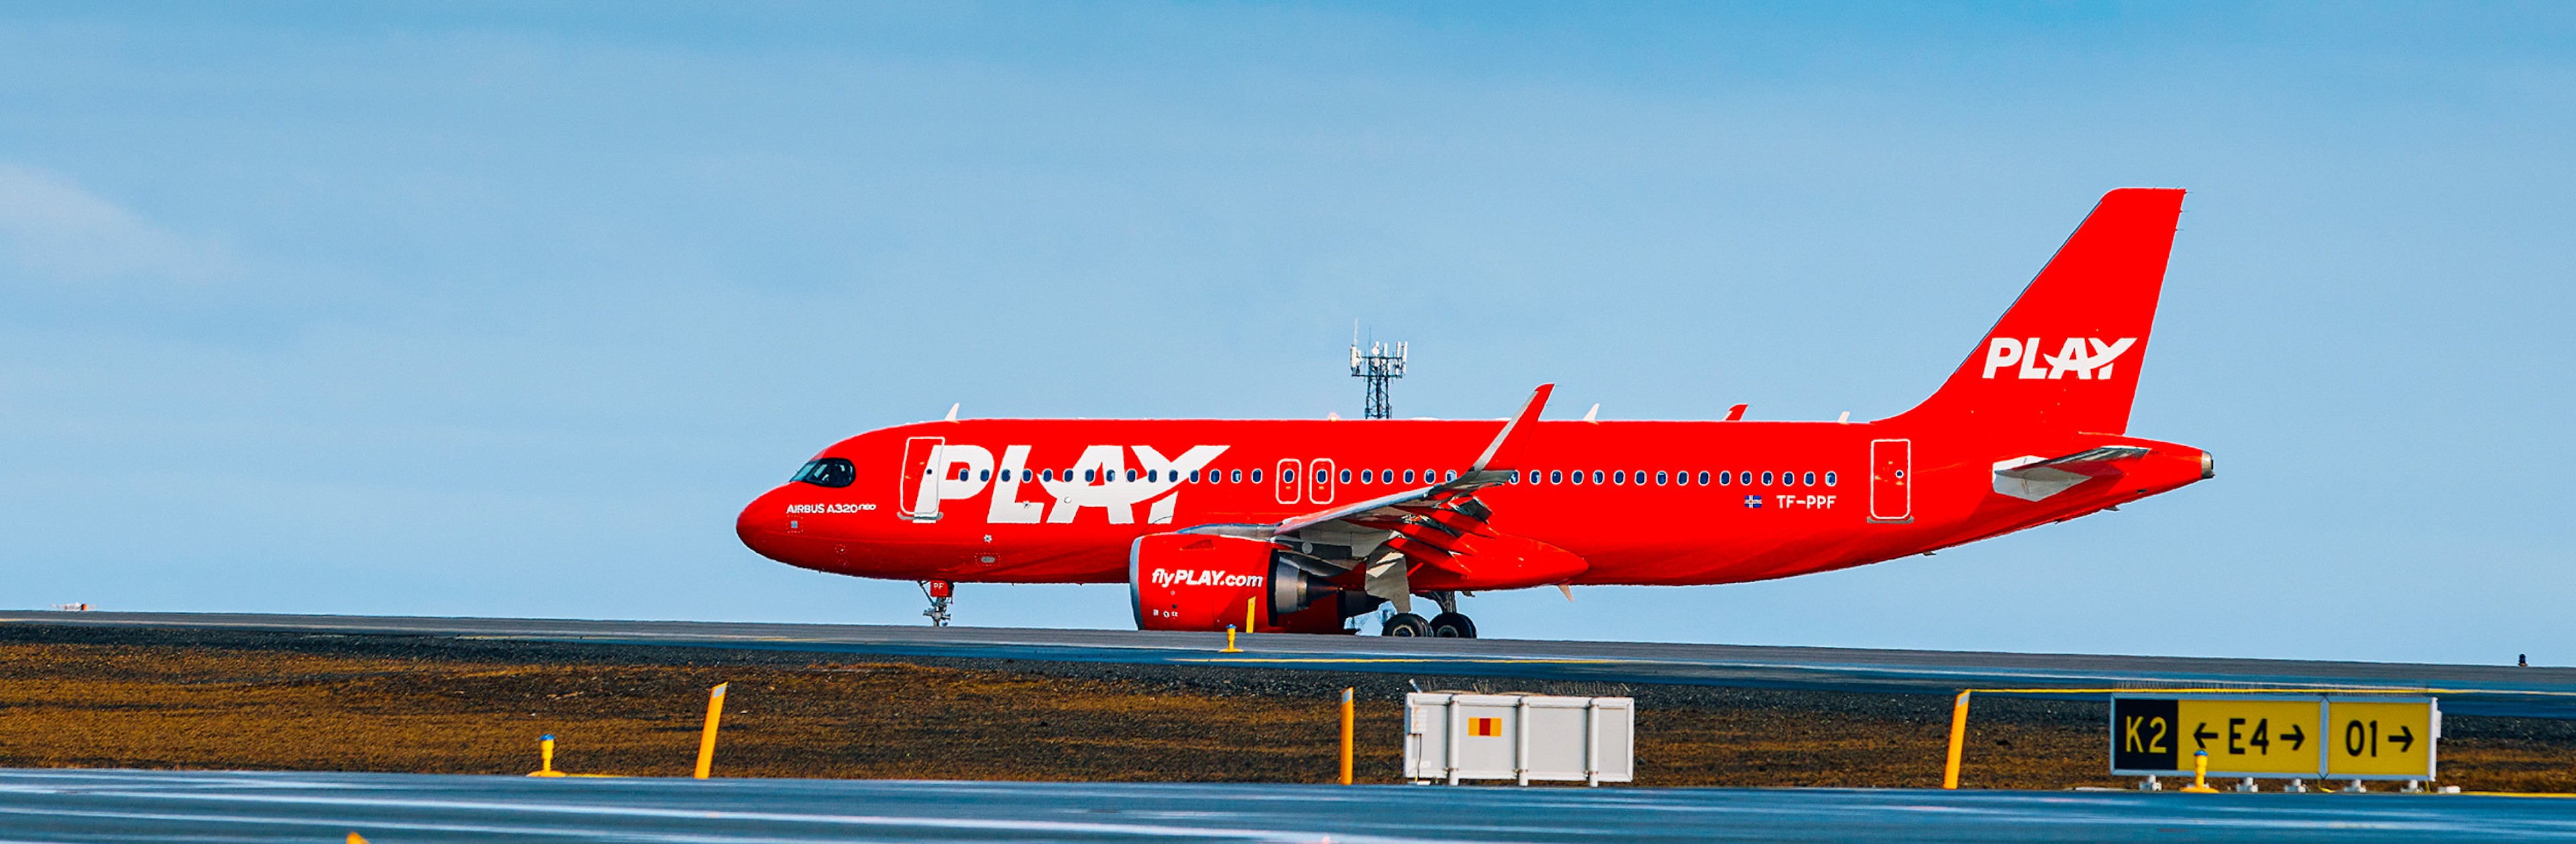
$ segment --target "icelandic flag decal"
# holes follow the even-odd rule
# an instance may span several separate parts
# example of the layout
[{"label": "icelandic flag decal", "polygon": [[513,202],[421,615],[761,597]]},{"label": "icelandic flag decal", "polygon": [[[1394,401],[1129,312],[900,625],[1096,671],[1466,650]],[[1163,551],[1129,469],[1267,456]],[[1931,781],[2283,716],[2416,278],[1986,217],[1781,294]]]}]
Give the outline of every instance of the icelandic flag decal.
[{"label": "icelandic flag decal", "polygon": [[1744,507],[1757,509],[1762,507],[1762,500],[1760,495],[1747,495],[1744,500]]}]

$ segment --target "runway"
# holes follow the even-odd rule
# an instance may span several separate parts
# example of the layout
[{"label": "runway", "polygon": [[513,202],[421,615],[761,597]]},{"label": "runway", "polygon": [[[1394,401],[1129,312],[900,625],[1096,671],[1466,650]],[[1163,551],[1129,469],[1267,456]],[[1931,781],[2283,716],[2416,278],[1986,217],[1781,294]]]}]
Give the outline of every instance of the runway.
[{"label": "runway", "polygon": [[336,842],[352,831],[377,844],[520,840],[793,844],[806,841],[1254,842],[1941,841],[2145,841],[2210,840],[2260,842],[2576,841],[2576,800],[2452,795],[2061,793],[1893,790],[1491,788],[790,780],[562,779],[386,774],[0,769],[0,838],[48,842]]},{"label": "runway", "polygon": [[1225,635],[1122,631],[704,622],[171,613],[37,612],[0,612],[0,623],[231,629],[349,635],[406,635],[988,659],[1259,667],[1619,683],[1657,683],[1873,692],[1950,693],[1961,689],[2284,688],[2435,693],[2448,713],[2576,719],[2576,668],[1861,649],[1486,639],[1470,640],[1269,634],[1240,636],[1241,654],[1220,654]]}]

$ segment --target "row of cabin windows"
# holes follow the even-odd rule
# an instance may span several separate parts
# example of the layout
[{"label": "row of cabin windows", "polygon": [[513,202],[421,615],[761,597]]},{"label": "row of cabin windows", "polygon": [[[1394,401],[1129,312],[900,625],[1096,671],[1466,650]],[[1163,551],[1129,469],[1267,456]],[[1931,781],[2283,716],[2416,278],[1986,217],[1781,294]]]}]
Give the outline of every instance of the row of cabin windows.
[{"label": "row of cabin windows", "polygon": [[[1202,482],[1202,471],[1190,471],[1187,481],[1195,483],[1245,482],[1246,470],[1206,470]],[[1174,482],[1179,482],[1181,472],[1175,471],[1125,469],[1123,473],[1125,481],[1163,482],[1167,473]],[[1019,482],[1030,482],[1035,480],[1054,481],[1060,476],[1070,482],[1078,475],[1072,468],[1059,473],[1051,469],[1041,470],[1019,469]],[[1086,469],[1079,472],[1082,483],[1116,482],[1120,479],[1120,471],[1108,470],[1104,481],[1103,469]],[[991,481],[995,470],[976,470],[961,467],[954,476],[957,481]],[[1261,483],[1265,473],[1259,469],[1252,469],[1249,473],[1251,483]],[[1000,470],[1006,482],[1012,470]]]},{"label": "row of cabin windows", "polygon": [[[1652,471],[1651,485],[1758,485],[1792,485],[1838,485],[1837,472],[1760,471],[1696,471]],[[1527,481],[1533,484],[1569,484],[1648,485],[1650,476],[1647,470],[1569,470],[1529,471]],[[1246,469],[1189,471],[1188,483],[1245,483]],[[1407,470],[1401,472],[1401,484],[1412,484],[1456,480],[1456,471]],[[1397,470],[1362,470],[1356,474],[1359,484],[1397,483]],[[1166,471],[1127,469],[1123,471],[1125,481],[1163,482]],[[1018,470],[1021,483],[1036,480],[1055,481],[1059,475],[1054,470]],[[959,468],[957,481],[991,481],[994,471]],[[1083,483],[1102,483],[1102,469],[1085,469],[1079,474]],[[1314,481],[1320,484],[1336,480],[1331,470],[1316,470]],[[1338,482],[1346,484],[1353,482],[1353,470],[1343,469],[1338,472]],[[1249,469],[1249,482],[1262,483],[1264,470]],[[1522,472],[1508,472],[1506,483],[1523,483]],[[1068,482],[1077,475],[1070,468],[1061,474]],[[1116,482],[1120,473],[1111,469],[1106,480]],[[1179,471],[1168,472],[1173,482],[1180,482]],[[1011,470],[1004,469],[1005,481]]]},{"label": "row of cabin windows", "polygon": [[[1648,471],[1602,470],[1551,470],[1545,473],[1544,483],[1636,485],[1734,485],[1817,485],[1838,486],[1837,472],[1791,471],[1718,471],[1713,474],[1708,471],[1653,471],[1650,478]],[[1540,483],[1540,472],[1532,471],[1529,478],[1532,483]]]}]

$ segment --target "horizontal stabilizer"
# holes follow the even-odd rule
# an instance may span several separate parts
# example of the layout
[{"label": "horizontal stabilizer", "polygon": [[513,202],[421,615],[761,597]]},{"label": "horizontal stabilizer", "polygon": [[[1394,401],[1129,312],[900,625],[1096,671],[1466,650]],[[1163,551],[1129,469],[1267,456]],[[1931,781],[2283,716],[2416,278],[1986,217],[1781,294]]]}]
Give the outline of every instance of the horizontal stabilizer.
[{"label": "horizontal stabilizer", "polygon": [[2122,474],[2117,463],[2143,457],[2150,453],[2148,448],[2129,446],[2103,446],[2059,457],[2046,459],[2030,456],[2001,461],[1994,465],[1994,489],[1996,493],[2035,502],[2042,500],[2088,480]]}]

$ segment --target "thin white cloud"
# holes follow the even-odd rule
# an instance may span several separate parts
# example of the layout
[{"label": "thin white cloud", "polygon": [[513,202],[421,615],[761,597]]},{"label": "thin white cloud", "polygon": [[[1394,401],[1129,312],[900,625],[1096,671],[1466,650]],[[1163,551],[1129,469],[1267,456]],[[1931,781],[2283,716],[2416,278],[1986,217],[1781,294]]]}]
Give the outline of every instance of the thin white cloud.
[{"label": "thin white cloud", "polygon": [[16,264],[35,274],[68,281],[90,281],[153,276],[176,281],[197,281],[217,275],[229,262],[223,250],[214,244],[176,234],[92,193],[65,177],[34,169],[0,163],[0,261]]}]

